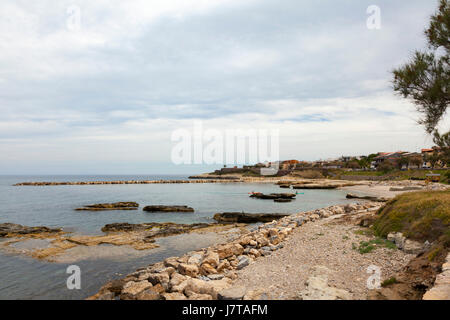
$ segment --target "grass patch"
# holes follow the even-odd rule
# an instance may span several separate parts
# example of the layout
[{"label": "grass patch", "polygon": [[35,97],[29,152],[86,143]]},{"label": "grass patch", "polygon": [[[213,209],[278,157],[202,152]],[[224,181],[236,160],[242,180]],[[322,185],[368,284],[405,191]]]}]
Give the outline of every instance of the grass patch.
[{"label": "grass patch", "polygon": [[381,284],[382,287],[386,287],[390,285],[394,284],[398,282],[396,278],[395,277],[391,277],[391,278],[384,280]]},{"label": "grass patch", "polygon": [[391,232],[402,232],[406,237],[414,240],[423,241],[427,240],[431,242],[437,240],[450,244],[450,190],[445,191],[413,192],[400,195],[388,202],[384,207],[379,210],[379,217],[374,223],[373,228],[377,236],[385,237]]},{"label": "grass patch", "polygon": [[430,262],[435,260],[435,259],[442,251],[443,250],[442,247],[437,247],[432,250],[431,251],[428,255],[428,257],[427,257]]},{"label": "grass patch", "polygon": [[353,246],[353,249],[358,250],[360,254],[365,254],[370,252],[378,248],[381,248],[396,249],[396,245],[390,241],[381,238],[377,238],[367,241],[361,241],[358,248],[358,246]]},{"label": "grass patch", "polygon": [[370,229],[358,229],[360,230],[355,230],[354,233],[358,235],[369,236],[369,237],[374,235],[374,231]]}]

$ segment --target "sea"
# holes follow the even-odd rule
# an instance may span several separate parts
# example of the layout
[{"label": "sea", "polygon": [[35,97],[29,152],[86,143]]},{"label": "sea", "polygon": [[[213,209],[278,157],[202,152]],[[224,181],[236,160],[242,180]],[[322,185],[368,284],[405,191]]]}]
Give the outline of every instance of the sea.
[{"label": "sea", "polygon": [[[62,227],[66,232],[84,235],[100,235],[102,227],[106,224],[120,222],[136,223],[155,222],[196,223],[213,222],[213,214],[221,212],[273,213],[285,213],[292,214],[337,204],[347,203],[345,190],[300,190],[295,200],[289,203],[277,203],[270,200],[261,200],[248,197],[253,192],[288,192],[271,183],[227,183],[96,185],[26,186],[12,186],[16,183],[34,181],[98,181],[121,180],[163,180],[188,179],[188,175],[134,175],[108,176],[102,175],[66,176],[62,175],[46,176],[23,176],[0,176],[0,223],[10,222],[30,226]],[[119,278],[140,268],[172,256],[178,256],[190,251],[206,247],[225,240],[222,235],[206,234],[189,234],[157,239],[156,243],[161,247],[156,249],[139,251],[123,246],[102,245],[97,248],[78,249],[69,257],[56,262],[41,261],[20,253],[20,249],[30,249],[30,247],[42,245],[36,240],[14,244],[15,248],[14,252],[2,248],[1,243],[9,239],[0,239],[0,299],[84,299],[97,292],[102,285],[111,280]],[[139,203],[139,209],[130,211],[75,211],[74,209],[88,204],[118,202],[121,201],[133,201]],[[149,213],[142,210],[145,205],[185,205],[195,208],[195,213]],[[71,273],[67,272],[68,266],[77,265],[81,272],[81,289],[68,289],[67,280]]]}]

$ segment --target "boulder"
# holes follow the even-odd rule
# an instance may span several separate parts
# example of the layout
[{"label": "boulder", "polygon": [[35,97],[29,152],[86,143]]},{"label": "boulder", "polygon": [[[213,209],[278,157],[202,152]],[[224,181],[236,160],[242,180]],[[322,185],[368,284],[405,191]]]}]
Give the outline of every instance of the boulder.
[{"label": "boulder", "polygon": [[404,237],[402,233],[398,232],[396,233],[389,233],[387,237],[388,240],[394,242],[399,249],[403,249],[406,241],[406,237]]},{"label": "boulder", "polygon": [[217,267],[219,264],[220,259],[218,253],[213,251],[208,251],[206,255],[204,257],[202,263],[207,263],[213,267]]},{"label": "boulder", "polygon": [[237,270],[239,270],[247,266],[251,263],[251,259],[247,256],[242,255],[238,257],[238,263],[236,267]]},{"label": "boulder", "polygon": [[240,244],[236,243],[232,243],[228,244],[222,245],[217,248],[217,253],[219,257],[219,259],[224,259],[230,257],[234,255],[240,255],[243,253],[244,249]]},{"label": "boulder", "polygon": [[156,289],[152,287],[152,288],[147,289],[137,295],[136,298],[138,300],[159,300],[161,299],[161,295],[159,291]]},{"label": "boulder", "polygon": [[164,300],[187,300],[186,296],[183,294],[179,292],[174,292],[170,293],[164,293],[161,295]]},{"label": "boulder", "polygon": [[355,205],[357,204],[349,204],[345,205],[344,209],[346,213],[349,213],[353,211],[355,211],[359,208]]},{"label": "boulder", "polygon": [[257,289],[255,290],[251,290],[246,293],[243,298],[243,300],[269,300],[269,297],[267,293],[264,289]]},{"label": "boulder", "polygon": [[209,280],[220,280],[224,278],[224,275],[222,274],[210,274],[212,275],[208,275]]},{"label": "boulder", "polygon": [[198,266],[190,264],[180,263],[178,267],[178,271],[180,274],[189,276],[194,278],[198,276],[199,270]]},{"label": "boulder", "polygon": [[131,281],[125,284],[121,292],[120,299],[127,300],[133,300],[137,299],[137,295],[143,292],[143,291],[152,287],[152,285],[149,281],[145,280],[143,281],[137,282]]},{"label": "boulder", "polygon": [[205,294],[200,294],[192,293],[189,297],[188,299],[191,300],[211,300],[213,299],[211,295]]},{"label": "boulder", "polygon": [[218,272],[213,266],[208,263],[204,262],[206,263],[202,263],[202,265],[200,267],[200,273],[204,275],[208,275],[213,274],[219,273]]},{"label": "boulder", "polygon": [[170,281],[169,282],[169,287],[171,288],[175,287],[179,285],[183,282],[187,280],[187,277],[178,273],[174,273],[171,277]]},{"label": "boulder", "polygon": [[218,293],[218,300],[242,300],[246,293],[246,288],[242,287],[234,287],[222,290]]},{"label": "boulder", "polygon": [[419,242],[406,239],[403,246],[403,251],[410,254],[418,254],[423,251],[424,247],[424,245]]},{"label": "boulder", "polygon": [[352,298],[351,294],[348,291],[329,286],[328,285],[328,273],[331,271],[325,267],[321,266],[315,266],[312,272],[312,276],[308,278],[306,282],[307,288],[299,293],[299,298],[303,300],[351,300]]},{"label": "boulder", "polygon": [[203,259],[203,254],[197,253],[194,254],[189,257],[187,264],[192,264],[199,265]]},{"label": "boulder", "polygon": [[187,284],[185,288],[184,292],[189,298],[193,293],[198,294],[206,294],[211,295],[213,299],[217,299],[218,293],[222,290],[231,287],[231,280],[228,278],[224,278],[220,280],[214,280],[206,281],[198,279],[191,279],[187,280]]},{"label": "boulder", "polygon": [[170,278],[169,274],[166,272],[162,272],[164,273],[154,273],[149,275],[148,280],[152,285],[155,285],[159,283],[165,288],[168,288],[168,286]]},{"label": "boulder", "polygon": [[177,269],[179,264],[180,264],[177,259],[179,259],[176,257],[170,257],[164,260],[164,265],[167,267],[174,267],[172,268]]},{"label": "boulder", "polygon": [[224,260],[220,262],[217,268],[217,271],[220,272],[221,272],[225,270],[230,269],[231,266],[228,260]]}]

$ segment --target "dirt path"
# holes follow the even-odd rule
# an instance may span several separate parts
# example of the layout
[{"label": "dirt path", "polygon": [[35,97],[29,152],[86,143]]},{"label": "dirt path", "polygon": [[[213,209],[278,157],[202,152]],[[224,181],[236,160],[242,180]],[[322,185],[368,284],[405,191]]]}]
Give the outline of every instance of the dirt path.
[{"label": "dirt path", "polygon": [[329,218],[306,224],[296,229],[284,243],[284,247],[267,257],[257,260],[247,267],[237,272],[238,278],[233,285],[245,287],[250,290],[264,289],[272,299],[299,299],[299,293],[306,289],[306,282],[316,266],[323,266],[329,269],[328,286],[348,291],[353,299],[365,299],[368,292],[366,283],[369,276],[367,269],[371,264],[381,268],[381,281],[389,278],[407,264],[413,256],[396,249],[391,249],[384,247],[378,248],[369,253],[361,254],[354,246],[359,247],[360,242],[375,238],[371,236],[364,235],[361,228],[349,223]]}]

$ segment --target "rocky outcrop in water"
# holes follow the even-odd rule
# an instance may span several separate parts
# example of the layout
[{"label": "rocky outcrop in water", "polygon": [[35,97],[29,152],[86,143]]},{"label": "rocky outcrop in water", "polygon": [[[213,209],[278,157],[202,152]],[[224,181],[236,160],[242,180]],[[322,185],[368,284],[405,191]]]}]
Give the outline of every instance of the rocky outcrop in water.
[{"label": "rocky outcrop in water", "polygon": [[151,205],[143,208],[144,211],[149,212],[194,212],[194,209],[190,207],[184,205],[182,206],[176,205],[172,206],[162,205]]},{"label": "rocky outcrop in water", "polygon": [[339,185],[327,184],[303,184],[299,185],[295,185],[294,184],[293,189],[335,189],[339,187]]},{"label": "rocky outcrop in water", "polygon": [[353,194],[350,193],[346,195],[347,200],[348,199],[358,199],[371,201],[378,202],[386,202],[389,200],[385,198],[384,197],[368,196],[360,196]]},{"label": "rocky outcrop in water", "polygon": [[292,193],[278,193],[264,194],[259,192],[255,192],[250,195],[251,198],[264,199],[270,200],[281,199],[292,199],[296,197],[296,194]]},{"label": "rocky outcrop in water", "polygon": [[22,235],[38,234],[47,233],[58,233],[62,231],[62,229],[60,228],[51,228],[43,226],[30,227],[12,223],[3,223],[1,224],[0,225],[0,238],[2,237]]},{"label": "rocky outcrop in water", "polygon": [[224,213],[218,213],[213,216],[215,220],[221,223],[250,223],[265,222],[269,222],[280,219],[288,215],[289,214],[273,213],[255,213],[231,212]]},{"label": "rocky outcrop in water", "polygon": [[115,203],[106,203],[89,205],[83,206],[85,207],[75,209],[75,210],[80,211],[94,211],[115,210],[136,210],[139,206],[139,204],[135,202],[119,202]]},{"label": "rocky outcrop in water", "polygon": [[205,228],[216,224],[201,223],[193,224],[180,224],[168,222],[166,223],[144,223],[140,224],[120,223],[106,224],[101,230],[104,232],[122,232],[143,231],[147,231],[147,238],[150,237],[165,236],[183,233],[191,231],[196,229]]}]

